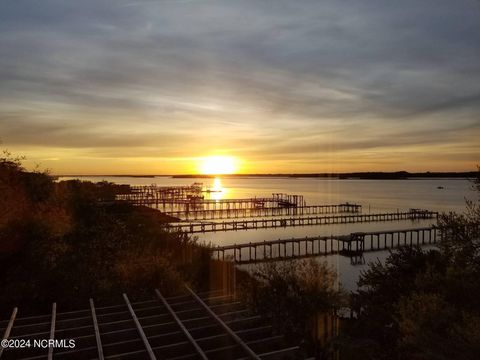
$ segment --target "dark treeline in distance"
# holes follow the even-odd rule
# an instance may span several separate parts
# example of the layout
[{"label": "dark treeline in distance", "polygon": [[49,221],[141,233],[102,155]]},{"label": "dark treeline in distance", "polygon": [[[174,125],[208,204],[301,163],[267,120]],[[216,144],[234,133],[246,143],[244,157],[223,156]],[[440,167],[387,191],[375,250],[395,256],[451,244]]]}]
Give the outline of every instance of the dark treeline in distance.
[{"label": "dark treeline in distance", "polygon": [[121,175],[115,174],[110,175],[106,174],[94,175],[59,175],[62,177],[124,177],[147,178],[162,177],[185,178],[203,178],[207,179],[214,178],[218,176],[225,177],[239,178],[260,177],[266,178],[270,177],[295,178],[321,178],[344,179],[410,179],[435,178],[474,179],[477,172],[416,172],[398,171],[396,172],[362,172],[340,173],[294,173],[290,174],[286,173],[268,174],[223,174],[219,175],[205,174],[164,175],[157,175],[153,174],[139,175],[125,174]]},{"label": "dark treeline in distance", "polygon": [[[400,171],[396,172],[363,172],[341,173],[309,173],[281,174],[283,173],[275,174],[242,174],[220,175],[223,177],[236,177],[240,178],[245,177],[283,177],[316,178],[348,179],[402,179],[425,178],[453,178],[470,179],[475,178],[476,174],[475,172],[422,172],[412,173],[405,171]],[[173,175],[174,178],[212,178],[216,175]]]}]

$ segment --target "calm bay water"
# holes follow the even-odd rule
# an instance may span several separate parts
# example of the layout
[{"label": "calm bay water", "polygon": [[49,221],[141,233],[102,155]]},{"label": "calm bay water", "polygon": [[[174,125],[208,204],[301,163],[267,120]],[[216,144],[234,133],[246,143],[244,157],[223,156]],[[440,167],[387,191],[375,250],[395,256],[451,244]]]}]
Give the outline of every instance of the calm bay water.
[{"label": "calm bay water", "polygon": [[[465,198],[475,198],[475,194],[471,189],[471,183],[465,179],[423,179],[401,180],[351,180],[296,178],[232,178],[206,179],[159,177],[150,178],[130,177],[81,177],[81,180],[98,181],[104,180],[120,184],[172,186],[189,185],[195,182],[201,182],[207,187],[223,190],[219,192],[205,193],[205,197],[214,199],[231,198],[270,197],[272,193],[283,193],[303,195],[307,205],[335,204],[347,202],[361,204],[363,213],[406,211],[411,208],[419,208],[442,212],[456,211],[463,212],[465,208]],[[435,220],[403,221],[294,227],[270,229],[244,230],[201,234],[198,240],[217,245],[226,245],[253,242],[283,238],[348,234],[357,231],[365,231],[392,230],[430,226]],[[341,284],[348,290],[354,290],[360,271],[366,268],[368,262],[378,259],[382,261],[389,255],[387,251],[364,253],[365,265],[351,265],[350,258],[336,255],[319,257],[319,261],[326,261],[337,270]],[[252,265],[243,265],[247,269],[252,269]]]},{"label": "calm bay water", "polygon": [[[426,208],[437,211],[462,211],[464,207],[464,198],[475,196],[471,189],[471,183],[465,179],[423,179],[401,180],[349,180],[275,177],[269,178],[225,178],[220,178],[222,193],[205,194],[206,198],[209,196],[223,198],[267,197],[274,193],[302,194],[308,205],[347,202],[355,202],[363,205],[363,211],[390,211],[398,209],[421,208]],[[83,180],[96,181],[106,180],[114,183],[136,185],[147,185],[156,184],[160,186],[190,185],[194,182],[201,182],[206,186],[215,187],[215,179],[156,177],[79,177]],[[63,177],[61,179],[71,179],[71,177]],[[439,185],[445,189],[438,189]]]}]

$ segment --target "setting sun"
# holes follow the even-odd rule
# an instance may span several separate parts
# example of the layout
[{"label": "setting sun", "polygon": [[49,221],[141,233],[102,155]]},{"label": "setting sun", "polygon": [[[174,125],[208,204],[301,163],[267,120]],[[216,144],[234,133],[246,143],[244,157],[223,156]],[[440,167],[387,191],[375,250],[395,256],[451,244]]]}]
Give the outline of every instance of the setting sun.
[{"label": "setting sun", "polygon": [[202,159],[200,167],[200,172],[203,174],[212,175],[227,174],[231,174],[236,172],[237,168],[237,162],[234,157],[226,156],[210,156]]}]

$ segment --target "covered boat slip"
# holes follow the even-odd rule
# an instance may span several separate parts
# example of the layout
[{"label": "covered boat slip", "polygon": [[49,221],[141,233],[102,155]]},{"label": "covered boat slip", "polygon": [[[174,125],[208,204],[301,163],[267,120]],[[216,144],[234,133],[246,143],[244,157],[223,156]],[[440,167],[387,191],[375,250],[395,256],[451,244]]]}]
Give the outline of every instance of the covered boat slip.
[{"label": "covered boat slip", "polygon": [[[272,359],[298,358],[300,354],[299,347],[288,343],[283,335],[275,334],[272,327],[258,316],[250,314],[244,305],[231,296],[218,291],[197,294],[186,286],[185,293],[179,296],[166,298],[158,290],[152,291],[151,298],[141,301],[131,301],[126,293],[119,300],[118,305],[98,307],[91,298],[88,305],[83,311],[61,312],[59,304],[53,304],[51,313],[43,316],[21,317],[21,310],[14,308],[9,320],[0,321],[0,330],[4,339],[15,340],[30,340],[30,346],[21,349],[1,348],[0,359],[120,359],[124,360],[137,359],[173,359],[178,360],[201,359]],[[67,340],[61,347],[34,346],[34,340]],[[69,347],[69,340],[74,340],[75,346]]]}]

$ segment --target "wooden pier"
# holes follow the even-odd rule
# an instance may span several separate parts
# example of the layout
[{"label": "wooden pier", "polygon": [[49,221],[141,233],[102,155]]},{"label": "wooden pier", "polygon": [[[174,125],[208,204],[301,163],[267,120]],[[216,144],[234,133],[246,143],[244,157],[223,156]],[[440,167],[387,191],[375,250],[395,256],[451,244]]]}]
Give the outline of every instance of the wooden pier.
[{"label": "wooden pier", "polygon": [[252,208],[228,209],[193,210],[189,211],[166,211],[165,213],[171,216],[183,219],[184,220],[210,220],[221,219],[244,218],[280,216],[286,216],[291,215],[296,216],[341,213],[359,213],[363,207],[357,204],[343,203],[345,204],[323,205],[316,205],[292,207],[274,207],[260,208],[256,207]]},{"label": "wooden pier", "polygon": [[166,198],[143,196],[138,196],[135,194],[124,194],[122,195],[117,195],[116,200],[121,200],[126,201],[134,205],[140,205],[149,206],[165,210],[176,211],[209,210],[221,210],[244,209],[253,209],[273,207],[282,208],[302,206],[303,205],[295,205],[287,203],[283,200],[274,197],[262,198],[221,199],[217,200],[211,199],[204,199],[203,196],[186,198]]},{"label": "wooden pier", "polygon": [[328,216],[319,216],[297,217],[244,220],[237,220],[217,222],[179,223],[170,225],[170,229],[187,233],[200,233],[222,231],[231,231],[255,229],[273,228],[299,226],[325,225],[328,224],[342,224],[364,222],[393,221],[402,220],[433,219],[437,219],[438,213],[426,210],[411,209],[410,211],[406,212],[363,214],[336,215]]},{"label": "wooden pier", "polygon": [[309,237],[285,239],[223,246],[212,247],[212,256],[217,259],[230,260],[236,263],[251,263],[292,258],[298,258],[336,254],[340,254],[351,257],[356,258],[364,252],[390,249],[403,246],[434,244],[441,240],[441,231],[436,226],[429,227],[375,232],[358,232],[347,235]]},{"label": "wooden pier", "polygon": [[132,186],[129,193],[116,195],[116,200],[121,201],[125,201],[135,205],[151,206],[164,211],[183,211],[188,212],[198,210],[237,210],[269,208],[292,208],[301,207],[306,205],[303,195],[275,193],[270,197],[259,197],[235,199],[205,199],[203,195],[203,188],[201,183],[194,183],[193,185],[187,186],[159,187],[155,185],[147,186]]},{"label": "wooden pier", "polygon": [[140,186],[130,185],[130,192],[125,194],[118,194],[116,197],[117,200],[122,200],[134,203],[140,203],[145,201],[177,200],[195,198],[203,198],[202,193],[203,187],[203,183],[193,183],[195,184],[184,186],[164,186],[150,185]]}]

